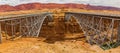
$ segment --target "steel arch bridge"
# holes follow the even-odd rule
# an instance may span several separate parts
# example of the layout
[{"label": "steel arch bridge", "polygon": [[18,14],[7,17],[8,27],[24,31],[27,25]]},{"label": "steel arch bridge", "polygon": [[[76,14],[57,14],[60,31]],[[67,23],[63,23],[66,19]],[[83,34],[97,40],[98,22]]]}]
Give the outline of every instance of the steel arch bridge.
[{"label": "steel arch bridge", "polygon": [[[108,48],[112,48],[116,46],[120,45],[120,30],[119,32],[120,28],[120,16],[118,15],[101,14],[99,13],[84,13],[80,12],[82,13],[70,12],[66,12],[65,15],[65,22],[67,22],[72,18],[76,19],[77,22],[81,28],[84,34],[85,37],[86,35],[86,40],[91,44],[96,44],[100,46],[108,46]],[[2,42],[2,36],[5,36],[7,40],[8,39],[14,40],[14,38],[19,37],[24,37],[22,36],[29,37],[39,37],[39,34],[43,23],[46,18],[48,18],[48,21],[51,22],[53,21],[53,18],[52,13],[37,13],[35,14],[28,14],[20,15],[6,16],[0,17],[0,42]],[[9,39],[7,35],[11,36],[10,37]]]},{"label": "steel arch bridge", "polygon": [[[0,42],[2,42],[2,36],[5,36],[6,38],[7,39],[14,40],[15,37],[24,37],[22,36],[29,37],[38,37],[43,23],[45,19],[48,19],[50,23],[51,22],[53,21],[52,13],[50,13],[44,12],[46,13],[42,13],[30,14],[18,15],[8,16],[0,17]],[[7,37],[10,36],[10,38]]]},{"label": "steel arch bridge", "polygon": [[[84,34],[84,36],[85,36],[87,41],[91,44],[96,44],[102,47],[104,49],[105,49],[106,46],[107,48],[107,49],[111,48],[116,47],[120,44],[120,16],[118,15],[111,15],[107,14],[93,13],[84,13],[80,12],[82,13],[70,12],[66,12],[65,15],[65,22],[67,22],[71,20],[71,18],[77,19],[76,20],[77,22],[81,28]],[[105,46],[105,47],[103,47],[101,46]]]}]

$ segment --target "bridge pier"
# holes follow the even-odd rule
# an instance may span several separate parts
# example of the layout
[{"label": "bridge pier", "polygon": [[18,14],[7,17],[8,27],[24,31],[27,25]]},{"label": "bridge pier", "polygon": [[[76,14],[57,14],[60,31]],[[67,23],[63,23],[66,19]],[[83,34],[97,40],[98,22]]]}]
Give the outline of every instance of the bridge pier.
[{"label": "bridge pier", "polygon": [[117,41],[120,45],[120,20],[119,22],[118,26],[117,30],[118,29],[117,34],[118,38],[117,36]]}]

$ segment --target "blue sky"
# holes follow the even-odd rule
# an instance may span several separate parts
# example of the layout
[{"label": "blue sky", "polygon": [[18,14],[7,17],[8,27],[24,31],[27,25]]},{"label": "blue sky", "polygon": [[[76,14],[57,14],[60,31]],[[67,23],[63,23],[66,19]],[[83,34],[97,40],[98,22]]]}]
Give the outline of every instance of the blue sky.
[{"label": "blue sky", "polygon": [[13,6],[25,3],[30,3],[34,2],[47,3],[76,3],[85,4],[98,5],[107,6],[120,7],[120,0],[0,0],[0,5],[6,4],[13,5]]}]

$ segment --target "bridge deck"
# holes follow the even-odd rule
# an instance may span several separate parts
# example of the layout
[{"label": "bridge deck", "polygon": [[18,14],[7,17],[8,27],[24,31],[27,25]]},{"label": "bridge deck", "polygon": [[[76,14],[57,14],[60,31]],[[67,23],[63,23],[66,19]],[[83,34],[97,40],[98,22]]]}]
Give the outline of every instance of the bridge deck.
[{"label": "bridge deck", "polygon": [[67,12],[65,13],[74,14],[79,14],[90,15],[99,16],[108,17],[112,17],[116,18],[120,17],[120,14],[113,14],[105,13],[101,13],[97,12],[99,13],[86,12]]},{"label": "bridge deck", "polygon": [[42,14],[51,14],[53,13],[45,12],[41,12],[43,13],[39,13],[27,14],[22,14],[14,15],[10,15],[0,16],[0,21],[2,21],[8,19],[15,19],[19,17],[19,18],[23,18],[33,16],[37,15],[35,16]]}]

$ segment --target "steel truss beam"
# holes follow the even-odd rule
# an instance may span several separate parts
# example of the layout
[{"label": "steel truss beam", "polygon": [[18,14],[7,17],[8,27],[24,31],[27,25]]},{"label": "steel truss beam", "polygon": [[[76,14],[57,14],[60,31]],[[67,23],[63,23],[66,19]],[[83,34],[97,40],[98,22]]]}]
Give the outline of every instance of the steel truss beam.
[{"label": "steel truss beam", "polygon": [[87,41],[91,44],[96,44],[100,46],[106,45],[110,48],[112,48],[118,45],[119,43],[120,45],[120,31],[119,33],[120,27],[120,17],[104,15],[87,14],[83,13],[84,14],[80,13],[75,13],[67,12],[65,15],[65,21],[69,21],[71,17],[75,18],[77,22],[80,26],[81,27],[83,32],[84,32],[84,34],[86,37]]},{"label": "steel truss beam", "polygon": [[0,19],[0,42],[2,42],[2,36],[5,36],[7,40],[8,39],[13,40],[16,38],[25,36],[23,37],[39,37],[40,30],[45,19],[48,18],[51,23],[53,20],[52,13],[41,13],[39,14],[33,14],[27,15],[29,14],[26,15],[12,16],[5,17],[4,19]]}]

